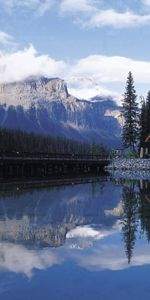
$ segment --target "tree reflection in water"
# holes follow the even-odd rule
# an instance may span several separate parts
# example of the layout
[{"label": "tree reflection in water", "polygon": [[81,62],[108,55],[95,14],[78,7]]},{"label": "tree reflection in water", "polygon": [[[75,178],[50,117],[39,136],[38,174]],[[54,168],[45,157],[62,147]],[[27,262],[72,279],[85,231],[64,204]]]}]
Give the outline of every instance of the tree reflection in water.
[{"label": "tree reflection in water", "polygon": [[147,234],[146,235],[148,242],[150,241],[150,182],[140,180],[142,181],[132,181],[124,182],[124,184],[122,192],[123,212],[123,216],[121,221],[123,238],[124,242],[125,250],[127,256],[128,262],[129,264],[131,261],[132,257],[136,239],[137,239],[137,235],[140,231],[141,235]]}]

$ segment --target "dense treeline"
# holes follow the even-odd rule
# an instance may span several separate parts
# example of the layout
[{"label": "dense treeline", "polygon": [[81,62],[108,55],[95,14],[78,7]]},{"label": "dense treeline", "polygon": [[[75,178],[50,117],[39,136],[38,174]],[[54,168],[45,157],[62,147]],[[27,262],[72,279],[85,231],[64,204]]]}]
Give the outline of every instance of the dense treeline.
[{"label": "dense treeline", "polygon": [[103,145],[99,145],[93,142],[92,144],[88,144],[82,143],[69,139],[57,137],[55,138],[48,135],[49,136],[40,135],[32,133],[28,133],[23,131],[3,128],[0,128],[0,152],[17,152],[44,153],[56,153],[73,154],[71,153],[78,154],[94,154],[107,155],[108,151]]}]

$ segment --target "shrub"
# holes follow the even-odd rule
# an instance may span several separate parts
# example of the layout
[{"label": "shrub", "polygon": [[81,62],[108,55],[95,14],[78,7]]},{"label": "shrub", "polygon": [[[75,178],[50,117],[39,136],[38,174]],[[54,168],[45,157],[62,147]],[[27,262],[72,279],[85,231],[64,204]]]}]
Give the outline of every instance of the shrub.
[{"label": "shrub", "polygon": [[135,152],[130,152],[126,153],[126,158],[128,159],[135,158],[139,158],[138,154]]}]

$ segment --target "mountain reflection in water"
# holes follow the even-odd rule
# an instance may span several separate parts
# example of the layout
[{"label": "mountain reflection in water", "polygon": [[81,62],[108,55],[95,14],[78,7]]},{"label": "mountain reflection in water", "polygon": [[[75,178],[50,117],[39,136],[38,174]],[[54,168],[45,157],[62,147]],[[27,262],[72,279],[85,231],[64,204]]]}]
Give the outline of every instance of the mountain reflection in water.
[{"label": "mountain reflection in water", "polygon": [[114,270],[122,270],[127,269],[132,266],[137,266],[150,264],[150,258],[149,245],[141,240],[150,240],[150,182],[146,181],[128,181],[127,180],[101,180],[97,182],[61,187],[54,187],[21,191],[22,190],[0,192],[0,271],[19,273],[23,273],[30,278],[34,274],[35,270],[45,270],[55,265],[60,265],[69,261],[89,271]]}]

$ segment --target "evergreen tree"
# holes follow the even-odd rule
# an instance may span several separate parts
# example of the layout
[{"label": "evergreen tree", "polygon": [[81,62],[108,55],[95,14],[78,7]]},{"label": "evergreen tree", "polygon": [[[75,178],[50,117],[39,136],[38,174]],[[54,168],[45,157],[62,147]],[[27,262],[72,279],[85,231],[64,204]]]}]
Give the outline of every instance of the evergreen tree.
[{"label": "evergreen tree", "polygon": [[140,137],[140,146],[145,146],[144,142],[147,137],[150,133],[150,90],[147,95],[146,101],[143,100],[141,107],[140,118],[140,131],[139,129]]},{"label": "evergreen tree", "polygon": [[140,147],[143,147],[144,146],[144,142],[146,138],[147,134],[147,117],[146,106],[145,99],[143,99],[141,105],[140,120],[139,138],[140,143]]},{"label": "evergreen tree", "polygon": [[150,90],[147,95],[146,102],[146,136],[145,139],[150,133]]},{"label": "evergreen tree", "polygon": [[127,78],[126,89],[124,96],[123,105],[123,113],[124,121],[123,132],[122,137],[124,145],[126,148],[130,148],[134,151],[135,150],[135,146],[137,142],[138,136],[138,108],[136,92],[134,86],[134,82],[133,77],[131,72],[129,72],[129,74]]}]

